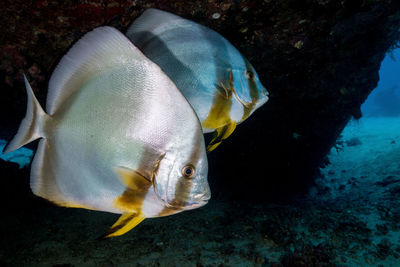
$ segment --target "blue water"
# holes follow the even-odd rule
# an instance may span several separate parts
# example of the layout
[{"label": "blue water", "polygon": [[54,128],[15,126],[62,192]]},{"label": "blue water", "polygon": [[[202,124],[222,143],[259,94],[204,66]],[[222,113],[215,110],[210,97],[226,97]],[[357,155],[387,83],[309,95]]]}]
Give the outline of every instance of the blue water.
[{"label": "blue water", "polygon": [[[349,253],[357,256],[353,256],[342,266],[400,266],[400,200],[399,196],[400,188],[400,48],[385,56],[379,72],[380,79],[377,87],[371,93],[361,108],[363,116],[358,120],[351,120],[342,132],[337,144],[328,156],[330,164],[321,170],[321,180],[317,180],[318,188],[322,188],[322,193],[316,195],[315,201],[320,202],[325,198],[334,203],[321,219],[332,216],[336,209],[341,209],[342,213],[334,219],[350,215],[355,217],[348,222],[357,222],[354,229],[347,232],[347,240],[352,241],[358,240],[349,247],[360,248]],[[327,231],[319,228],[316,232],[320,234]],[[352,250],[347,249],[341,252],[341,256]],[[335,236],[336,231],[329,236]]]},{"label": "blue water", "polygon": [[6,161],[9,161],[14,162],[18,164],[20,168],[22,168],[29,165],[31,160],[33,156],[33,151],[24,147],[21,148],[17,150],[6,154],[2,154],[1,152],[7,143],[7,141],[3,140],[0,139],[0,159],[2,159]]},{"label": "blue water", "polygon": [[377,88],[375,88],[364,103],[361,108],[362,113],[364,117],[380,117],[385,116],[389,117],[400,116],[400,49],[396,49],[391,53],[387,54],[381,65],[381,68],[379,73],[380,79]]}]

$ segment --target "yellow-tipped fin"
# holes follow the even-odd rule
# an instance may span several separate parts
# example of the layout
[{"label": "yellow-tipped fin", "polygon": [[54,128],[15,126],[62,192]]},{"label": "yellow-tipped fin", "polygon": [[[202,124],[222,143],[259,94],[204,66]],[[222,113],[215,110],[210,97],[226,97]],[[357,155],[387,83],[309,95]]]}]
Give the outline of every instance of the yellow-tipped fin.
[{"label": "yellow-tipped fin", "polygon": [[114,200],[114,205],[120,210],[124,213],[134,213],[138,214],[141,212],[143,203],[145,196],[152,184],[150,181],[150,178],[146,178],[138,172],[134,170],[127,168],[119,167],[114,169],[118,174],[122,182],[126,187],[125,191],[119,196]]},{"label": "yellow-tipped fin", "polygon": [[145,217],[142,213],[141,209],[144,198],[147,191],[151,185],[151,181],[147,178],[136,171],[128,168],[118,167],[114,169],[118,174],[120,178],[122,183],[126,185],[126,189],[121,196],[117,197],[115,201],[115,205],[120,209],[125,211],[115,224],[113,224],[106,234],[105,234],[100,238],[108,238],[122,235],[129,231],[139,224],[139,223],[145,219]]},{"label": "yellow-tipped fin", "polygon": [[212,151],[221,144],[222,141],[226,139],[232,134],[236,127],[236,122],[232,121],[232,122],[222,127],[216,129],[216,132],[214,132],[214,136],[210,143],[208,144],[207,148],[207,152],[211,152]]},{"label": "yellow-tipped fin", "polygon": [[126,213],[121,216],[117,221],[118,222],[114,223],[106,234],[101,237],[103,238],[108,238],[122,235],[134,228],[136,226],[145,219],[145,217],[141,212],[139,213]]}]

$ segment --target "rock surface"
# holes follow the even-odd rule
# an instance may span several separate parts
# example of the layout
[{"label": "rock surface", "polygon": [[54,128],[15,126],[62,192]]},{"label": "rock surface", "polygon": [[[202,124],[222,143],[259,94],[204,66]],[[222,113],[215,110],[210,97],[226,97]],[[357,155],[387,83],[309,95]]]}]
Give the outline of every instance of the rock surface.
[{"label": "rock surface", "polygon": [[388,0],[345,0],[219,1],[143,1],[101,0],[71,1],[49,0],[17,1],[5,0],[0,2],[0,25],[3,30],[0,36],[0,85],[2,89],[0,107],[1,136],[10,138],[25,112],[25,96],[21,72],[27,73],[41,104],[45,102],[48,78],[58,61],[75,41],[86,32],[100,25],[112,25],[123,31],[145,8],[154,7],[169,11],[213,28],[233,43],[254,65],[271,96],[270,101],[237,129],[235,134],[210,155],[210,178],[214,184],[214,192],[221,192],[237,198],[279,196],[284,192],[304,192],[313,180],[320,165],[351,116],[360,117],[360,106],[377,83],[380,64],[385,54],[399,39],[400,15],[400,2]]}]

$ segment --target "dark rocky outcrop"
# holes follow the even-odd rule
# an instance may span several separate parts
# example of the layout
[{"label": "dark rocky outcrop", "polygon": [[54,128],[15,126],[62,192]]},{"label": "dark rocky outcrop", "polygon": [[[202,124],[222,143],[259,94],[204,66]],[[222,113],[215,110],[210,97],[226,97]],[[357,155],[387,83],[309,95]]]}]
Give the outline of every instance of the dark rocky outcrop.
[{"label": "dark rocky outcrop", "polygon": [[55,65],[72,43],[86,32],[99,25],[112,25],[123,31],[146,8],[155,7],[169,11],[206,25],[219,32],[237,46],[256,68],[271,97],[269,102],[238,128],[234,134],[214,152],[210,154],[210,177],[214,193],[225,193],[237,198],[283,196],[284,192],[304,192],[313,180],[326,155],[351,116],[357,118],[361,117],[360,106],[377,84],[380,64],[385,54],[399,39],[400,17],[400,2],[393,0],[328,0],[200,1],[152,1],[90,0],[77,2],[52,0],[16,1],[6,0],[0,2],[0,25],[3,30],[0,36],[0,81],[1,93],[0,112],[1,136],[10,137],[25,112],[25,96],[21,73],[25,71],[29,76],[34,90],[40,101],[44,103],[47,81]]}]

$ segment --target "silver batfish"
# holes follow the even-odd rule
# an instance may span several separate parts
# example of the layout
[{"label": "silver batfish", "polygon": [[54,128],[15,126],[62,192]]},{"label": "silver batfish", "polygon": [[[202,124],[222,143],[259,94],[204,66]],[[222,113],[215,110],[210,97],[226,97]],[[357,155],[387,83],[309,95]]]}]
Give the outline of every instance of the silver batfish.
[{"label": "silver batfish", "polygon": [[205,205],[210,197],[210,191],[207,179],[208,165],[201,125],[193,109],[175,85],[161,69],[142,54],[122,33],[111,27],[100,27],[88,33],[74,45],[62,59],[54,71],[50,79],[45,113],[36,99],[26,77],[25,82],[28,99],[27,113],[16,135],[3,152],[10,152],[36,139],[41,138],[32,163],[30,185],[34,194],[47,199],[61,206],[82,208],[123,214],[105,236],[109,237],[123,234],[133,228],[145,218],[164,216]]},{"label": "silver batfish", "polygon": [[216,131],[213,139],[207,148],[209,152],[214,149],[233,132],[237,124],[243,122],[258,108],[268,100],[268,93],[261,83],[255,70],[246,58],[228,41],[218,33],[202,25],[167,12],[155,9],[148,9],[131,25],[126,34],[131,41],[149,58],[161,67],[166,74],[172,79],[195,110],[202,124],[204,133]]}]

